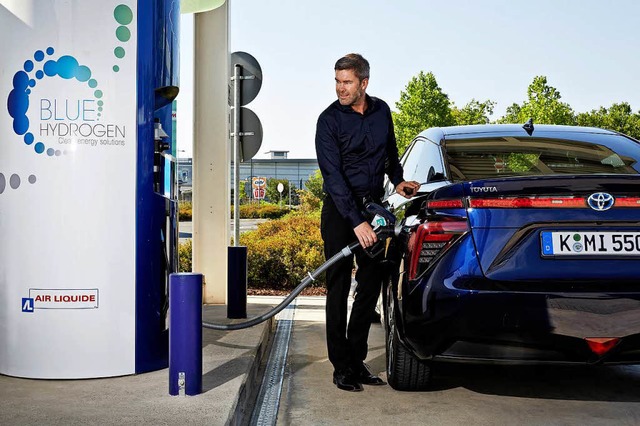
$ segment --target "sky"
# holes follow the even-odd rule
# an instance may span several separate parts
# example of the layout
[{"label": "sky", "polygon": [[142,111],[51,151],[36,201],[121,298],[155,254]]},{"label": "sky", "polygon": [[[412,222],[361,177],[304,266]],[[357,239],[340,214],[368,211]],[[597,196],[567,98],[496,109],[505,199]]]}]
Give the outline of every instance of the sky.
[{"label": "sky", "polygon": [[[636,113],[640,108],[640,2],[636,0],[480,0],[443,1],[439,0],[325,0],[321,1],[283,0],[229,0],[229,51],[244,51],[255,57],[261,65],[263,75],[262,90],[248,106],[260,117],[264,134],[260,152],[253,158],[267,158],[269,150],[288,150],[290,158],[315,158],[314,134],[317,117],[336,98],[333,67],[337,59],[349,52],[361,53],[371,64],[371,75],[367,93],[385,100],[393,108],[410,79],[421,71],[433,72],[441,88],[457,106],[462,107],[472,99],[496,101],[492,120],[500,118],[508,106],[526,100],[526,89],[536,75],[545,75],[550,85],[558,89],[563,99],[577,112],[583,112],[620,102],[628,102]],[[182,47],[193,44],[192,23],[184,16],[181,29]],[[186,157],[191,153],[191,137],[178,126],[178,147]],[[188,47],[180,59],[184,68],[191,60]],[[179,120],[189,117],[190,112],[181,107],[179,96]],[[181,71],[181,86],[189,75]]]}]

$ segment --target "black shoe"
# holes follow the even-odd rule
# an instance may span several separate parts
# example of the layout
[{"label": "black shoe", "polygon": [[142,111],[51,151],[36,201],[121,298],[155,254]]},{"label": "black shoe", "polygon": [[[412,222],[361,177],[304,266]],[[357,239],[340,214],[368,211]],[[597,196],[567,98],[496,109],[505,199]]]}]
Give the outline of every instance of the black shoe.
[{"label": "black shoe", "polygon": [[371,372],[368,365],[364,363],[362,363],[354,367],[355,375],[356,380],[360,383],[367,385],[385,385],[386,383],[379,377]]},{"label": "black shoe", "polygon": [[358,382],[350,371],[335,371],[333,374],[333,382],[339,389],[347,391],[354,392],[362,391],[363,389],[362,385]]}]

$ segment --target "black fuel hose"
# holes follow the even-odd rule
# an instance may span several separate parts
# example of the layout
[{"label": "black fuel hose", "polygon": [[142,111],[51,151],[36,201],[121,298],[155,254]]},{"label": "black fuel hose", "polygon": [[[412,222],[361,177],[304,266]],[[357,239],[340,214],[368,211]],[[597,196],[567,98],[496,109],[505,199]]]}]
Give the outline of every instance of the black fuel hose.
[{"label": "black fuel hose", "polygon": [[355,249],[360,246],[359,242],[355,242],[345,247],[339,252],[333,256],[302,280],[300,284],[279,304],[271,310],[262,315],[240,323],[224,324],[218,324],[206,322],[201,323],[203,327],[208,329],[230,331],[237,330],[251,327],[261,323],[271,318],[280,312],[287,306],[308,286],[323,272],[337,262],[351,255]]}]

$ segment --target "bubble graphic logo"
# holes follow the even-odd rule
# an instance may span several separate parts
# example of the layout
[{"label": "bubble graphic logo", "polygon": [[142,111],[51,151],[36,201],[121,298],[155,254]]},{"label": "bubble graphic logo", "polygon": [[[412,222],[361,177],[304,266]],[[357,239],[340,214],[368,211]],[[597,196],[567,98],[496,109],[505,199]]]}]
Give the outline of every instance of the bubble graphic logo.
[{"label": "bubble graphic logo", "polygon": [[[101,111],[102,103],[100,99],[103,95],[102,91],[97,89],[98,82],[91,78],[92,73],[89,67],[79,64],[76,58],[68,55],[62,56],[56,60],[52,59],[48,60],[42,64],[46,57],[54,54],[54,47],[48,47],[46,51],[38,50],[33,55],[34,60],[28,59],[24,64],[23,69],[15,73],[13,80],[13,88],[10,93],[7,102],[8,111],[13,120],[13,130],[19,136],[23,136],[24,143],[29,146],[33,145],[34,151],[38,154],[46,153],[49,157],[59,156],[65,152],[46,146],[42,141],[36,141],[36,137],[30,130],[30,123],[27,113],[29,109],[29,100],[32,90],[37,86],[37,81],[47,77],[59,77],[66,80],[74,79],[81,83],[86,83],[90,89],[94,89],[93,96],[98,99]],[[102,113],[98,113],[98,120]]]},{"label": "bubble graphic logo", "polygon": [[[7,185],[14,190],[19,188],[22,182],[20,176],[16,174],[11,175],[8,180],[3,173],[0,173],[0,195],[7,189]],[[28,182],[31,184],[35,184],[38,178],[34,175],[30,175],[28,178]]]},{"label": "bubble graphic logo", "polygon": [[[133,21],[133,12],[127,5],[121,4],[114,9],[114,18],[119,25],[116,30],[116,38],[121,42],[125,43],[129,41],[131,37],[131,32],[127,26]],[[114,54],[116,58],[121,59],[125,57],[126,52],[123,46],[117,46],[114,50]],[[119,65],[114,65],[112,69],[115,72],[119,72],[120,68]]]}]

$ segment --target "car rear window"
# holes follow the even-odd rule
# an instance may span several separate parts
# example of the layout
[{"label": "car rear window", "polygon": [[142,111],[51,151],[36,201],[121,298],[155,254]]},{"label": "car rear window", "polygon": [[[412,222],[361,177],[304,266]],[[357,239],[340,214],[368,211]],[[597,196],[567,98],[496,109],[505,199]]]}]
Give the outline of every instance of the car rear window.
[{"label": "car rear window", "polygon": [[585,134],[584,138],[593,140],[572,140],[552,138],[531,138],[506,136],[502,137],[458,139],[450,139],[446,141],[447,158],[451,179],[455,181],[461,181],[510,176],[608,174],[639,174],[640,146],[634,141],[619,135],[601,135]]}]

